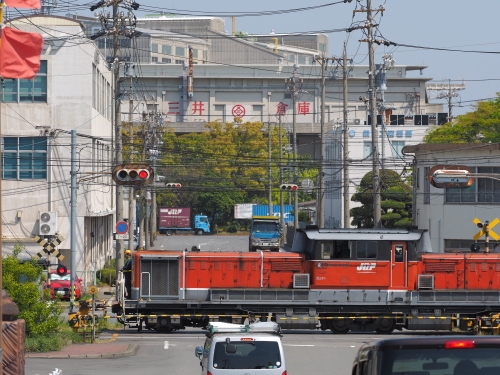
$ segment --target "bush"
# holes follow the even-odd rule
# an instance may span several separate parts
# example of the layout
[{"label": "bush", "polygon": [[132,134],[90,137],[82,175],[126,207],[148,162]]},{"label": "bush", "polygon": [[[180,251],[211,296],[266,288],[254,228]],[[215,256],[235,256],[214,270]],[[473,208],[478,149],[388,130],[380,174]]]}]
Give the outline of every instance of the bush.
[{"label": "bush", "polygon": [[107,268],[97,271],[97,279],[98,279],[100,283],[110,285],[115,285],[116,281],[116,269],[114,268]]},{"label": "bush", "polygon": [[232,223],[228,226],[227,231],[229,233],[237,233],[239,229],[239,227],[238,223],[234,222]]},{"label": "bush", "polygon": [[15,318],[24,319],[26,323],[26,333],[28,337],[33,336],[42,336],[49,335],[56,331],[61,324],[62,320],[61,316],[62,308],[58,304],[51,300],[49,290],[42,290],[43,277],[42,279],[43,270],[34,258],[28,261],[22,261],[17,257],[24,247],[16,244],[13,254],[6,257],[3,260],[2,268],[3,272],[2,277],[3,287],[8,293],[19,309],[20,313]]},{"label": "bush", "polygon": [[25,345],[25,351],[31,353],[53,351],[59,351],[66,346],[76,342],[77,343],[83,341],[80,335],[72,330],[66,323],[64,327],[63,325],[59,330],[54,333],[50,335],[33,335],[26,338]]}]

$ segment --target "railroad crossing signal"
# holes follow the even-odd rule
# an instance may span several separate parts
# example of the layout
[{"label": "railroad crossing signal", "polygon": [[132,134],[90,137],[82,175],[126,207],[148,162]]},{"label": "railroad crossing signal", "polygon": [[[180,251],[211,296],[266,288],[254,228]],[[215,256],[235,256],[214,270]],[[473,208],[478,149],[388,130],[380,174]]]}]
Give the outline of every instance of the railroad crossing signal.
[{"label": "railroad crossing signal", "polygon": [[166,187],[179,188],[180,188],[183,186],[179,183],[166,183]]},{"label": "railroad crossing signal", "polygon": [[34,238],[36,242],[43,246],[43,250],[36,254],[39,258],[43,257],[44,253],[44,251],[47,255],[51,254],[57,257],[57,259],[61,260],[61,262],[64,258],[64,257],[55,247],[59,245],[64,239],[64,237],[60,235],[53,240],[52,241],[48,241],[43,238],[39,236],[35,236]]},{"label": "railroad crossing signal", "polygon": [[498,218],[494,219],[490,224],[488,221],[483,222],[476,218],[473,221],[481,230],[473,236],[474,240],[478,240],[482,235],[490,236],[496,240],[500,240],[500,236],[490,229],[492,228],[500,222]]}]

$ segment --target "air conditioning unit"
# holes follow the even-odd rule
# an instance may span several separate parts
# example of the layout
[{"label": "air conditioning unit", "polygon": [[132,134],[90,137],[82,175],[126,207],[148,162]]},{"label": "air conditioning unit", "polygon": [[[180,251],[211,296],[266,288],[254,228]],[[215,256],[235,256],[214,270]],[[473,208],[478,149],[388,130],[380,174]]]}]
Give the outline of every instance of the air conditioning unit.
[{"label": "air conditioning unit", "polygon": [[360,125],[361,123],[361,119],[357,118],[353,120],[353,124],[356,125]]},{"label": "air conditioning unit", "polygon": [[39,235],[55,235],[57,231],[57,213],[55,212],[40,212],[39,217],[39,232],[38,230]]}]

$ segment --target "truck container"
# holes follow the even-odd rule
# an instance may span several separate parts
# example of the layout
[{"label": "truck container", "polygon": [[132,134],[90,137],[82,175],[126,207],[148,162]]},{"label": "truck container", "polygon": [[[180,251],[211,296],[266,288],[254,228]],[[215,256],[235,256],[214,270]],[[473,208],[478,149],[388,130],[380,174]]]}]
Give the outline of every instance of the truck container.
[{"label": "truck container", "polygon": [[[269,208],[268,210],[268,205],[254,205],[252,208],[252,216],[275,216],[280,217],[280,205],[273,205],[273,210],[272,214],[268,214]],[[292,214],[294,207],[293,205],[284,205],[284,223],[286,224],[294,222],[294,217]]]},{"label": "truck container", "polygon": [[159,211],[159,228],[158,226],[159,233],[164,234],[171,235],[177,232],[184,232],[193,231],[196,235],[201,235],[206,233],[210,233],[210,224],[207,215],[195,215],[191,218],[191,209],[184,207],[162,207]]}]

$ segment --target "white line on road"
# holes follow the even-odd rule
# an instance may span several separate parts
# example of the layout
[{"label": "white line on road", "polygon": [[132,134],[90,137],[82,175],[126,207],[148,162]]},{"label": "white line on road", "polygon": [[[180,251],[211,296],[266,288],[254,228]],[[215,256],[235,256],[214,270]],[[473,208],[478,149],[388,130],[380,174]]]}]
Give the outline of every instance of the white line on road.
[{"label": "white line on road", "polygon": [[164,349],[168,349],[169,347],[169,341],[164,341]]},{"label": "white line on road", "polygon": [[284,344],[284,346],[299,347],[313,347],[316,345],[298,344]]}]

